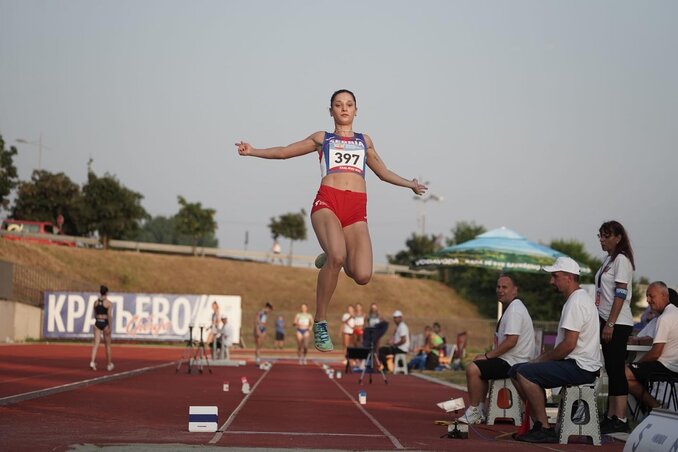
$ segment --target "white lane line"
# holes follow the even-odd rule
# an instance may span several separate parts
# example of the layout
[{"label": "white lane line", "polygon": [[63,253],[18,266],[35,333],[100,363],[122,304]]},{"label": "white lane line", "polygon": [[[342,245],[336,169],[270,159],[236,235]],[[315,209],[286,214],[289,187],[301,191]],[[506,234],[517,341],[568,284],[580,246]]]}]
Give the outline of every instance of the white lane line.
[{"label": "white lane line", "polygon": [[119,379],[137,375],[148,371],[170,366],[176,365],[176,361],[153,366],[146,367],[129,371],[112,374],[85,380],[70,383],[11,396],[0,398],[0,406],[4,406],[54,394],[68,391],[92,385]]},{"label": "white lane line", "polygon": [[347,391],[338,383],[336,379],[331,380],[361,411],[362,411],[364,415],[370,419],[377,428],[382,431],[383,434],[392,442],[396,449],[404,449],[404,446],[399,442],[397,438],[393,435],[383,426],[368,412],[360,405],[358,401],[354,399],[352,395]]},{"label": "white lane line", "polygon": [[11,379],[4,380],[0,380],[0,384],[5,384],[24,380],[37,379],[45,377],[50,377],[58,375],[77,373],[81,371],[81,369],[69,369],[71,370],[66,370],[59,372],[50,372],[41,374],[37,374],[23,377],[19,377]]},{"label": "white lane line", "polygon": [[257,435],[272,435],[295,436],[326,436],[349,437],[362,437],[379,438],[383,438],[384,435],[380,434],[371,434],[349,433],[337,433],[315,432],[271,432],[249,431],[235,431],[231,430],[223,433],[230,434]]},{"label": "white lane line", "polygon": [[242,408],[251,395],[252,395],[258,386],[268,374],[272,367],[271,367],[262,374],[250,391],[242,400],[226,421],[209,442],[209,444],[216,444],[220,440],[223,435],[235,418],[237,414]]}]

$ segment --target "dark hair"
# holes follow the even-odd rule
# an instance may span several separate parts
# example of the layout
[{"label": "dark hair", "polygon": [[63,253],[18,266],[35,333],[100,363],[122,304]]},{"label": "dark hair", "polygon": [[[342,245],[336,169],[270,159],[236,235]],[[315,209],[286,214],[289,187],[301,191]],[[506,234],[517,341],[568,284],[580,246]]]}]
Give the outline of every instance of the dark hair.
[{"label": "dark hair", "polygon": [[621,239],[611,254],[611,260],[613,260],[620,254],[625,255],[631,263],[634,270],[635,270],[635,263],[632,249],[628,235],[624,227],[618,222],[613,220],[605,222],[600,226],[599,231],[600,235],[605,235],[610,234],[621,237]]},{"label": "dark hair", "polygon": [[271,303],[267,302],[265,305],[265,307],[270,309],[273,310],[273,307]]},{"label": "dark hair", "polygon": [[105,285],[101,285],[100,288],[100,293],[102,296],[107,294],[109,290]]},{"label": "dark hair", "polygon": [[517,280],[516,276],[514,274],[507,272],[502,272],[499,276],[499,278],[505,277],[511,280],[514,286],[517,287],[519,286]]},{"label": "dark hair", "polygon": [[353,99],[354,103],[358,104],[355,96],[354,93],[349,90],[345,89],[341,89],[334,92],[331,97],[330,106],[332,105],[337,95],[341,94],[342,93],[346,93],[350,95]]},{"label": "dark hair", "polygon": [[678,293],[675,289],[671,288],[668,288],[669,296],[669,300],[671,304],[678,307]]}]

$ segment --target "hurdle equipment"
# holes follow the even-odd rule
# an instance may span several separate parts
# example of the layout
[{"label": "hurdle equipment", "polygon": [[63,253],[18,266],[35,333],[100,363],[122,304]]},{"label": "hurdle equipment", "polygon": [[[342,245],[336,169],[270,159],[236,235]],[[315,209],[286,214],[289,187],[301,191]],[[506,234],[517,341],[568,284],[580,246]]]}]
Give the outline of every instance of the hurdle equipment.
[{"label": "hurdle equipment", "polygon": [[189,406],[189,423],[188,428],[189,432],[216,432],[218,428],[218,406]]},{"label": "hurdle equipment", "polygon": [[522,402],[518,393],[510,378],[504,379],[491,380],[489,394],[489,401],[487,421],[487,425],[494,425],[496,419],[508,419],[513,421],[515,426],[520,426],[523,420],[522,415],[523,411]]}]

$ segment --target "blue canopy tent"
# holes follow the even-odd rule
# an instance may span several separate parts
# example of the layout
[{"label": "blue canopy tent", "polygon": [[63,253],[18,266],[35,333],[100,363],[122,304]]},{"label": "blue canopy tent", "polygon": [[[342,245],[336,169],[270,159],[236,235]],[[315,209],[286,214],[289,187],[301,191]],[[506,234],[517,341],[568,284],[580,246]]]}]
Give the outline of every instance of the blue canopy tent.
[{"label": "blue canopy tent", "polygon": [[[523,236],[505,227],[501,227],[484,233],[477,236],[473,239],[462,243],[444,248],[434,254],[418,259],[412,263],[412,268],[436,268],[460,266],[478,267],[502,271],[539,272],[543,266],[553,264],[557,258],[565,254],[546,246],[529,241]],[[591,274],[591,269],[586,265],[579,262],[581,274]],[[498,303],[497,319],[501,317],[501,303]]]},{"label": "blue canopy tent", "polygon": [[[459,244],[444,248],[433,254],[414,261],[412,267],[417,268],[434,268],[456,266],[468,266],[510,271],[539,272],[542,266],[553,264],[557,258],[566,255],[546,246],[529,241],[523,236],[505,227],[501,227],[484,233],[477,236],[473,239]],[[579,263],[582,274],[591,274],[591,269],[584,264]]]}]

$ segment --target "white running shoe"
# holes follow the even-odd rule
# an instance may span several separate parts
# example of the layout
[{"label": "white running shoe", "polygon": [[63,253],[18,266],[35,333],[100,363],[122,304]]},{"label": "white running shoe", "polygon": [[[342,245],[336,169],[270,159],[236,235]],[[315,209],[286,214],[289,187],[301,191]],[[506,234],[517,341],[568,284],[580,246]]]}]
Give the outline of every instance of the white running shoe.
[{"label": "white running shoe", "polygon": [[96,365],[97,364],[93,361],[92,360],[89,364],[89,366],[92,370],[96,371],[97,370]]},{"label": "white running shoe", "polygon": [[466,424],[470,424],[470,425],[483,423],[486,419],[479,407],[469,406],[466,411],[464,415],[458,418],[457,421]]},{"label": "white running shoe", "polygon": [[113,370],[115,366],[114,365],[112,362],[107,365],[107,369],[109,372]]}]

